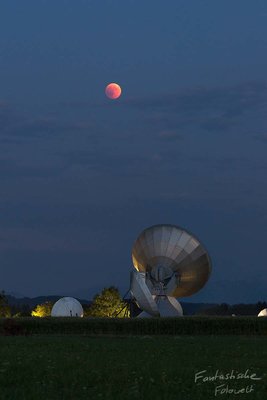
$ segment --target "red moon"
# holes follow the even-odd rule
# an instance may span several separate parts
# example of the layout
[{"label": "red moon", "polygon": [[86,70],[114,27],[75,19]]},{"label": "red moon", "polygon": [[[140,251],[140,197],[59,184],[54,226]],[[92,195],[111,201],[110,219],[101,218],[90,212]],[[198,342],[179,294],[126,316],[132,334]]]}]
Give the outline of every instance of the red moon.
[{"label": "red moon", "polygon": [[118,84],[114,83],[111,83],[107,85],[105,89],[105,93],[107,97],[113,100],[119,98],[121,94],[122,91],[120,86]]}]

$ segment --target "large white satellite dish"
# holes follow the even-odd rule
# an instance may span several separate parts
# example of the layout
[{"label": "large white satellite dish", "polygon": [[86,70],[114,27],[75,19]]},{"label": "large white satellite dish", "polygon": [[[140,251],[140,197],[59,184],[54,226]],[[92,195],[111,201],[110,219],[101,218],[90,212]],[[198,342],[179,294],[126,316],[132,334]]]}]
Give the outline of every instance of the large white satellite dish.
[{"label": "large white satellite dish", "polygon": [[131,293],[137,304],[144,312],[143,316],[147,315],[154,316],[180,316],[183,314],[181,306],[175,298],[189,296],[200,290],[206,284],[211,272],[211,261],[207,251],[197,238],[184,229],[174,225],[155,225],[144,230],[138,237],[133,246],[132,253],[132,258],[135,269],[131,274]]}]

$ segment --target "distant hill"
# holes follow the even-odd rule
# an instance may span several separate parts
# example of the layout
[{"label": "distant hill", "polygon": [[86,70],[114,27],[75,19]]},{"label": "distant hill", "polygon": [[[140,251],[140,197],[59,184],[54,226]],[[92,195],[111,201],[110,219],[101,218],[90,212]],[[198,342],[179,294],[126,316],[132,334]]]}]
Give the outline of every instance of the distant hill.
[{"label": "distant hill", "polygon": [[[64,296],[57,295],[47,296],[42,296],[31,298],[27,297],[17,298],[11,295],[6,295],[8,302],[11,306],[17,306],[19,307],[25,305],[29,306],[30,308],[34,308],[36,305],[44,303],[49,301],[50,302],[55,302]],[[87,300],[77,298],[78,301],[82,304],[90,304],[91,302]]]},{"label": "distant hill", "polygon": [[[60,295],[44,296],[33,297],[35,298],[26,297],[18,298],[12,295],[7,295],[8,303],[12,306],[21,307],[25,305],[31,307],[29,308],[33,308],[37,305],[47,302],[55,302],[62,297],[64,297]],[[193,315],[198,312],[207,309],[209,309],[216,306],[218,304],[208,303],[193,303],[181,302],[182,307],[185,315]],[[91,304],[92,301],[87,300],[78,298],[76,299],[82,304]]]}]

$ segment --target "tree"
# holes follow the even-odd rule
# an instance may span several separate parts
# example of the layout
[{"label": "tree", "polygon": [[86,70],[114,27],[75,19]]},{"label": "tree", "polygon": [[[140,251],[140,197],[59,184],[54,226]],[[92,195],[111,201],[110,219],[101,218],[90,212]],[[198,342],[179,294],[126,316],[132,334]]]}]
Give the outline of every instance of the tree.
[{"label": "tree", "polygon": [[94,317],[116,317],[118,318],[129,317],[129,313],[127,309],[126,310],[127,305],[122,299],[117,288],[113,287],[104,288],[101,293],[95,296],[92,303],[87,315]]},{"label": "tree", "polygon": [[90,304],[82,304],[83,310],[83,316],[86,317],[90,316],[90,312],[91,306]]},{"label": "tree", "polygon": [[8,303],[8,300],[6,296],[4,291],[2,290],[0,293],[0,317],[10,317],[11,315],[11,311],[10,307]]},{"label": "tree", "polygon": [[51,302],[45,302],[45,303],[38,305],[35,308],[31,313],[31,316],[36,317],[46,317],[51,316],[51,312],[53,305],[53,303]]},{"label": "tree", "polygon": [[17,318],[20,317],[27,317],[31,316],[31,308],[29,305],[29,304],[14,304],[11,306],[11,310],[12,316]]}]

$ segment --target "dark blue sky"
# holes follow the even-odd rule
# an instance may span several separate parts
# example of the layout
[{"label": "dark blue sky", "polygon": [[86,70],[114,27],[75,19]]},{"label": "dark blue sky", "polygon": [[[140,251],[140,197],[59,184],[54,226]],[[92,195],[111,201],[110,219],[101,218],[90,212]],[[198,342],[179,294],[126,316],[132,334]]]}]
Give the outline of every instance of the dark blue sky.
[{"label": "dark blue sky", "polygon": [[[145,1],[87,0],[35,1],[13,0],[0,5],[0,245],[1,289],[31,296],[46,294],[76,295],[89,298],[105,285],[118,285],[122,292],[128,289],[132,245],[139,233],[148,226],[159,223],[170,223],[182,226],[195,233],[209,250],[213,263],[212,276],[203,290],[188,301],[251,302],[267,299],[266,253],[267,243],[267,6],[266,0],[206,1],[193,0]],[[109,101],[104,94],[105,85],[113,80],[122,86],[123,94],[118,101]]]}]

